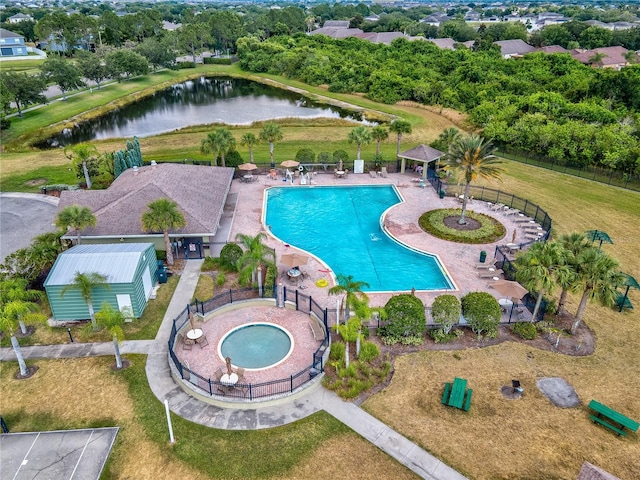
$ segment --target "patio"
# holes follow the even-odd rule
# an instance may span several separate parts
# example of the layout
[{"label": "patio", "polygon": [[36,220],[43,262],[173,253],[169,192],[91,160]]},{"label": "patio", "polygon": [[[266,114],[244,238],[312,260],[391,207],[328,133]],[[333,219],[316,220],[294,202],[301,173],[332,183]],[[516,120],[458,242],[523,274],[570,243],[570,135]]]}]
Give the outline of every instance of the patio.
[{"label": "patio", "polygon": [[[458,244],[438,239],[422,231],[418,225],[418,219],[425,210],[443,208],[458,208],[459,204],[455,197],[440,198],[432,187],[421,188],[416,182],[411,182],[414,175],[391,173],[385,178],[373,178],[366,174],[351,174],[345,179],[336,179],[333,175],[321,174],[314,176],[314,184],[319,185],[341,185],[394,184],[405,201],[391,208],[385,219],[385,227],[396,239],[414,248],[438,255],[458,288],[455,294],[461,296],[473,291],[486,291],[499,298],[499,294],[488,286],[492,279],[479,279],[475,267],[482,249],[487,251],[491,259],[496,246],[512,242],[514,229],[517,239],[524,240],[526,231],[519,215],[505,215],[500,211],[494,211],[487,202],[475,200],[468,203],[468,209],[498,218],[505,227],[507,234],[498,242],[478,245]],[[269,187],[304,188],[314,188],[282,181],[281,175],[275,179],[262,173],[256,182],[245,184],[238,181],[232,182],[230,193],[237,193],[238,201],[229,237],[231,241],[238,233],[253,234],[264,231],[268,237],[267,244],[275,250],[278,258],[298,250],[275,238],[261,223],[264,190]],[[326,288],[316,287],[316,280],[323,279],[329,280],[329,287],[333,284],[332,277],[326,266],[313,256],[309,256],[309,260],[304,269],[308,276],[297,285],[309,289],[304,292],[331,309],[339,298],[329,298]],[[384,305],[393,293],[370,293],[371,306]],[[416,291],[416,295],[428,306],[441,291]],[[412,287],[408,285],[405,293],[409,293]],[[357,272],[352,272],[353,277],[357,280]]]}]

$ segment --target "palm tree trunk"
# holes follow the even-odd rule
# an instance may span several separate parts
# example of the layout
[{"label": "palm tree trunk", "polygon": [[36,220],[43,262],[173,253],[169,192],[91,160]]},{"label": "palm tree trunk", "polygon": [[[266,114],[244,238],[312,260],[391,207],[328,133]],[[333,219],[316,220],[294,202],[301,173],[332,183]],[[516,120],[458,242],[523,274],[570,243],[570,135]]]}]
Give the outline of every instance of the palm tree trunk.
[{"label": "palm tree trunk", "polygon": [[260,298],[262,298],[263,294],[262,275],[262,269],[263,268],[259,267],[257,273],[257,278],[259,293]]},{"label": "palm tree trunk", "polygon": [[223,154],[221,154],[221,165],[222,167],[226,167],[225,155]]},{"label": "palm tree trunk", "polygon": [[27,368],[26,363],[22,354],[19,343],[14,335],[11,335],[10,339],[18,362],[21,376],[27,376],[28,372]]},{"label": "palm tree trunk", "polygon": [[81,241],[81,238],[80,229],[76,229],[76,233],[77,237],[76,242],[77,245],[80,245]]},{"label": "palm tree trunk", "polygon": [[381,141],[379,140],[377,141],[376,150],[376,157],[379,157],[380,153],[380,149]]},{"label": "palm tree trunk", "polygon": [[361,147],[362,146],[358,145],[357,150],[357,160],[360,160],[361,151]]},{"label": "palm tree trunk", "polygon": [[356,339],[356,358],[359,358],[360,353],[361,341],[361,330],[359,330]]},{"label": "palm tree trunk", "polygon": [[556,311],[556,315],[560,315],[560,314],[564,313],[565,309],[566,300],[568,292],[568,290],[564,288],[563,288],[561,292]]},{"label": "palm tree trunk", "polygon": [[470,189],[470,182],[466,182],[465,190],[463,198],[462,210],[460,220],[457,222],[462,225],[466,223],[465,217],[467,204],[468,196]]},{"label": "palm tree trunk", "polygon": [[167,263],[172,266],[174,265],[174,259],[168,232],[168,230],[164,230],[166,231],[163,231],[165,246],[167,259]]},{"label": "palm tree trunk", "polygon": [[117,336],[114,335],[113,339],[115,356],[116,358],[116,367],[117,369],[121,369],[123,367],[122,362],[121,356],[119,348],[118,340]]},{"label": "palm tree trunk", "polygon": [[348,368],[349,366],[349,343],[345,338],[345,367]]},{"label": "palm tree trunk", "polygon": [[274,156],[274,143],[272,142],[270,142],[270,164],[272,168],[275,167]]},{"label": "palm tree trunk", "polygon": [[27,329],[25,323],[21,320],[18,321],[20,329],[20,330],[23,335],[27,335]]},{"label": "palm tree trunk", "polygon": [[98,330],[98,326],[95,318],[95,314],[92,302],[90,300],[87,302],[93,331],[97,331]]},{"label": "palm tree trunk", "polygon": [[401,147],[401,143],[402,135],[401,133],[398,134],[397,143],[397,157],[399,157]]},{"label": "palm tree trunk", "polygon": [[533,313],[532,314],[532,321],[535,322],[537,317],[538,312],[540,308],[541,302],[546,291],[545,289],[541,289],[537,297],[536,302]]},{"label": "palm tree trunk", "polygon": [[87,188],[87,189],[91,189],[91,182],[90,177],[89,175],[86,161],[83,161],[82,163],[84,178],[85,176],[85,181]]},{"label": "palm tree trunk", "polygon": [[250,158],[250,162],[253,163],[254,163],[254,159],[253,150],[252,146],[249,147]]},{"label": "palm tree trunk", "polygon": [[575,317],[575,321],[571,328],[571,334],[574,335],[577,331],[582,319],[583,314],[586,308],[589,294],[592,288],[587,288],[584,292],[579,304]]}]

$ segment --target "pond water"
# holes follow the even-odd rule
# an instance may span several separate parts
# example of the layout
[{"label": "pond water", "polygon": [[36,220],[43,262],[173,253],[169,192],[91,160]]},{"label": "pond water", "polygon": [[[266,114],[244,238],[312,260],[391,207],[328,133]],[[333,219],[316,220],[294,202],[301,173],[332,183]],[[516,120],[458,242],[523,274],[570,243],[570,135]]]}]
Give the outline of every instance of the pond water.
[{"label": "pond water", "polygon": [[152,136],[189,126],[219,122],[232,125],[250,124],[254,122],[288,117],[305,118],[343,118],[362,123],[362,115],[332,106],[318,104],[297,93],[246,80],[218,77],[212,78],[203,77],[199,79],[178,84],[97,118],[83,123],[45,141],[39,146],[43,148],[68,145],[98,139]]}]

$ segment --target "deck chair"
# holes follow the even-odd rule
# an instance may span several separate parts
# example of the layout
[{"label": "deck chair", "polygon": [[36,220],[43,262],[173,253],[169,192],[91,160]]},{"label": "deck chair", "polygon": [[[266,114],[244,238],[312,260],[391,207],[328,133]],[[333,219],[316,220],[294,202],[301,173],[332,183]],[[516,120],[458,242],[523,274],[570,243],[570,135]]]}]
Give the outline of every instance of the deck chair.
[{"label": "deck chair", "polygon": [[221,368],[219,367],[214,373],[214,375],[215,379],[219,382],[224,374]]},{"label": "deck chair", "polygon": [[186,337],[184,337],[182,338],[183,350],[191,350],[195,342],[194,341]]},{"label": "deck chair", "polygon": [[242,367],[238,367],[236,373],[238,377],[238,382],[243,382],[245,381],[244,376],[245,369]]},{"label": "deck chair", "polygon": [[387,173],[388,175],[387,168],[388,167],[381,167],[381,174],[383,178],[387,178]]},{"label": "deck chair", "polygon": [[503,274],[503,270],[499,269],[498,269],[494,271],[490,271],[488,270],[479,272],[478,275],[479,278],[489,278],[498,277]]},{"label": "deck chair", "polygon": [[199,347],[202,348],[208,345],[209,343],[207,338],[206,335],[203,334],[203,336],[199,338],[196,342],[197,343],[201,346]]},{"label": "deck chair", "polygon": [[369,171],[370,177],[373,178],[377,178],[377,175],[375,171]]},{"label": "deck chair", "polygon": [[475,264],[475,268],[479,270],[485,270],[491,268],[495,268],[495,264],[496,260],[494,259],[490,259],[492,260],[488,260],[483,263],[479,262]]}]

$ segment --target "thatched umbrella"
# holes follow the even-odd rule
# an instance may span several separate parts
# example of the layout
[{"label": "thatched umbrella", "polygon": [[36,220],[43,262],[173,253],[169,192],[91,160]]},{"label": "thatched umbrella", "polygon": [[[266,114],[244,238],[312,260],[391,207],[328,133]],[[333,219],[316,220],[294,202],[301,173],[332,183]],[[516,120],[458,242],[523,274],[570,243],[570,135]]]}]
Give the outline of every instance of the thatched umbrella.
[{"label": "thatched umbrella", "polygon": [[230,357],[227,356],[225,359],[227,369],[227,373],[230,377],[233,372],[232,371],[231,361]]}]

